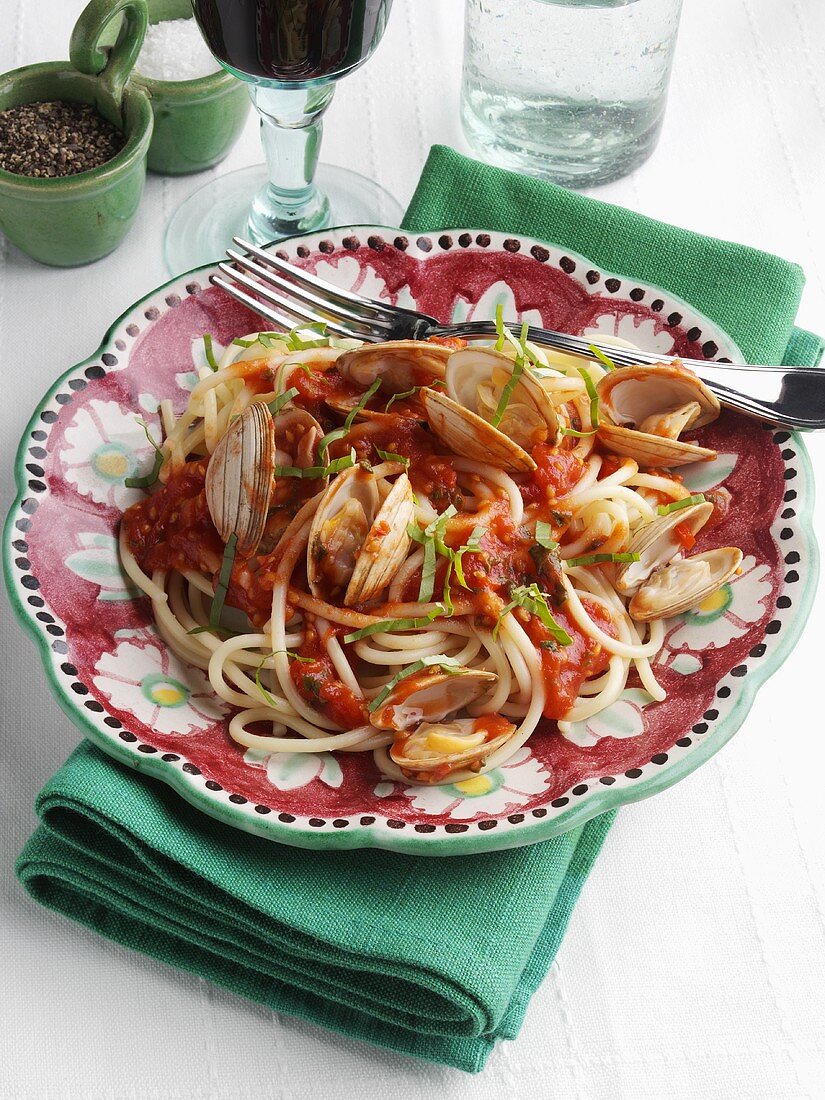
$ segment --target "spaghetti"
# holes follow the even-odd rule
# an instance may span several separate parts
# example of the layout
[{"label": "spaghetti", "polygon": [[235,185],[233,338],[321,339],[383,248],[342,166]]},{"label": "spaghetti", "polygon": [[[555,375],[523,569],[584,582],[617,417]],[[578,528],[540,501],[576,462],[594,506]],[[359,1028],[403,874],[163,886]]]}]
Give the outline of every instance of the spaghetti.
[{"label": "spaghetti", "polygon": [[549,719],[564,733],[617,700],[633,670],[653,700],[665,698],[651,666],[664,637],[663,618],[697,603],[739,567],[735,547],[686,557],[700,527],[718,515],[726,501],[692,497],[669,467],[713,455],[678,435],[719,413],[697,378],[677,365],[615,369],[603,355],[585,363],[530,344],[500,324],[496,347],[447,342],[368,345],[326,337],[322,332],[252,333],[233,342],[201,375],[180,418],[164,403],[155,483],[123,516],[119,551],[126,575],[151,599],[157,629],[179,658],[207,671],[215,693],[235,708],[228,734],[241,746],[276,752],[372,752],[380,772],[393,779],[433,783],[458,782],[502,764]]}]

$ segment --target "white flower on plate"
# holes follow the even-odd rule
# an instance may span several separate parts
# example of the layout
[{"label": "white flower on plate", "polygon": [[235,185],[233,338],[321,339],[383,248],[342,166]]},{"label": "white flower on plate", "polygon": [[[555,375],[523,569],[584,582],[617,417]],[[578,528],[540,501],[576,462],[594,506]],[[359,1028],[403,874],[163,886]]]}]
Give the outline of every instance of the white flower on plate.
[{"label": "white flower on plate", "polygon": [[712,648],[722,648],[734,639],[746,633],[750,625],[762,618],[767,609],[765,601],[771,596],[770,570],[767,564],[758,562],[752,555],[742,561],[741,572],[707,598],[697,607],[678,617],[676,625],[667,635],[659,663],[666,663],[666,653],[687,650],[696,652]]},{"label": "white flower on plate", "polygon": [[170,651],[159,637],[147,631],[142,637],[119,643],[114,653],[104,653],[97,662],[94,683],[116,708],[133,714],[140,722],[159,733],[185,735],[210,728],[226,711],[226,705],[216,697],[206,676],[201,670],[184,664]]},{"label": "white flower on plate", "polygon": [[591,747],[604,737],[629,738],[641,735],[644,730],[643,708],[651,701],[650,695],[643,689],[633,688],[624,690],[618,699],[604,710],[588,719],[559,728],[565,738],[582,747]]},{"label": "white flower on plate", "polygon": [[81,532],[75,537],[81,549],[68,555],[65,560],[65,564],[70,570],[83,579],[99,586],[98,599],[106,601],[130,600],[139,597],[141,593],[127,578],[120,565],[117,540],[111,536],[103,533]]},{"label": "white flower on plate", "polygon": [[374,299],[393,299],[384,280],[368,263],[363,265],[353,256],[342,256],[335,265],[325,260],[319,262],[314,270],[317,277],[344,289],[352,290],[363,296]]},{"label": "white flower on plate", "polygon": [[244,755],[244,762],[249,766],[265,770],[270,783],[280,790],[292,790],[303,787],[318,779],[328,787],[339,788],[343,781],[343,774],[340,766],[332,753],[300,753],[270,752],[249,748]]},{"label": "white flower on plate", "polygon": [[669,354],[673,351],[675,344],[673,337],[664,329],[657,331],[658,327],[654,319],[649,317],[641,319],[630,314],[610,314],[601,315],[585,329],[582,335],[594,337],[601,336],[614,336],[626,341],[645,351]]},{"label": "white flower on plate", "polygon": [[525,322],[536,327],[543,327],[543,320],[539,310],[533,309],[521,313],[517,310],[515,298],[512,290],[506,282],[500,280],[489,287],[474,305],[468,305],[460,299],[454,305],[452,321],[480,319],[478,320],[489,320],[495,317],[497,309],[501,306],[504,321]]},{"label": "white flower on plate", "polygon": [[738,460],[738,455],[733,453],[720,453],[715,460],[707,462],[699,462],[680,468],[679,472],[686,488],[692,493],[703,493],[723,483],[732,473]]},{"label": "white flower on plate", "polygon": [[125,486],[126,478],[146,473],[151,468],[154,451],[134,413],[123,409],[117,402],[92,400],[78,411],[65,434],[66,445],[60,455],[67,480],[77,487],[80,494],[96,502],[123,509],[139,498],[141,490]]},{"label": "white flower on plate", "polygon": [[441,786],[413,785],[402,787],[400,792],[410,799],[414,808],[426,814],[443,815],[458,819],[474,817],[480,813],[499,814],[519,807],[547,788],[550,776],[543,766],[532,754],[531,750],[524,746],[499,768],[460,783]]}]

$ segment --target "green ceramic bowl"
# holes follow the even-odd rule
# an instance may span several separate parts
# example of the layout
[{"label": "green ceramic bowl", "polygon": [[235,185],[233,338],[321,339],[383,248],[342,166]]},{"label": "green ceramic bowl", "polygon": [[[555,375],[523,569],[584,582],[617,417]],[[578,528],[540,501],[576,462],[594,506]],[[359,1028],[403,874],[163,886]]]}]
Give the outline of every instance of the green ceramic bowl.
[{"label": "green ceramic bowl", "polygon": [[[162,81],[149,78],[136,71],[132,73],[131,84],[145,91],[151,101],[155,122],[153,136],[149,151],[148,166],[151,171],[166,174],[187,174],[207,169],[222,160],[235,144],[243,128],[250,106],[250,101],[245,84],[224,70],[220,70],[204,77],[183,81]],[[147,0],[150,24],[193,16],[190,0]]]},{"label": "green ceramic bowl", "polygon": [[143,38],[147,18],[144,0],[115,0],[127,16],[126,34],[109,53],[96,52],[100,32],[111,15],[111,3],[92,0],[78,21],[72,39],[73,68],[67,61],[30,65],[0,76],[0,111],[24,103],[59,100],[91,104],[124,133],[127,142],[119,153],[99,168],[60,178],[33,178],[0,170],[0,228],[15,245],[39,262],[57,266],[73,266],[92,262],[112,251],[120,243],[133,222],[144,188],[147,156],[153,128],[152,108],[142,89],[123,86]]}]

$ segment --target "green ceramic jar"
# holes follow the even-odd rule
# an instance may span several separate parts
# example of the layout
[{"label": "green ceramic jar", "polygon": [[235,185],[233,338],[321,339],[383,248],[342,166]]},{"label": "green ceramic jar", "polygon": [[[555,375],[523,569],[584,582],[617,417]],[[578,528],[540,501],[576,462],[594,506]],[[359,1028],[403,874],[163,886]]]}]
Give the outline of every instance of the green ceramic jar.
[{"label": "green ceramic jar", "polygon": [[[207,76],[185,81],[162,81],[146,77],[136,70],[132,73],[131,84],[144,90],[151,100],[155,120],[154,133],[149,152],[148,166],[151,171],[166,174],[187,174],[207,169],[220,161],[228,154],[240,135],[251,104],[245,85],[225,70],[221,69]],[[192,18],[191,0],[147,0],[150,24],[175,19]]]},{"label": "green ceramic jar", "polygon": [[[126,136],[125,145],[112,159],[97,168],[66,177],[33,178],[0,170],[0,228],[15,245],[39,262],[57,266],[73,266],[95,261],[113,250],[121,242],[134,220],[144,187],[147,155],[153,128],[152,108],[145,93],[137,87],[124,87],[143,40],[148,19],[145,0],[110,0],[92,0],[77,21],[71,40],[71,63],[57,62],[30,65],[0,76],[0,110],[26,103],[60,100],[91,104]],[[125,13],[124,33],[110,52],[99,49],[100,35],[115,10]]]}]

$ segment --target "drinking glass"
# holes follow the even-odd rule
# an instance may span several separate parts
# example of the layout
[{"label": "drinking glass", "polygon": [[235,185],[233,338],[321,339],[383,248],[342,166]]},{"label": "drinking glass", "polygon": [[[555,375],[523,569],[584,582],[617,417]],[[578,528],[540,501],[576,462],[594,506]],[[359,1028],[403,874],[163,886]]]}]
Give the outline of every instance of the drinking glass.
[{"label": "drinking glass", "polygon": [[266,164],[220,176],[189,197],[174,214],[167,230],[165,246],[166,263],[173,274],[220,257],[234,234],[245,234],[259,244],[335,224],[398,224],[403,214],[398,203],[377,184],[355,172],[318,163],[324,113],[333,98],[336,81],[366,62],[382,37],[393,0],[191,0],[195,17],[211,52],[225,69],[245,82],[259,117]]},{"label": "drinking glass", "polygon": [[465,45],[461,103],[462,125],[468,141],[485,160],[578,188],[603,183],[626,174],[645,160],[655,148],[661,128],[680,15],[683,0],[466,0]]}]

